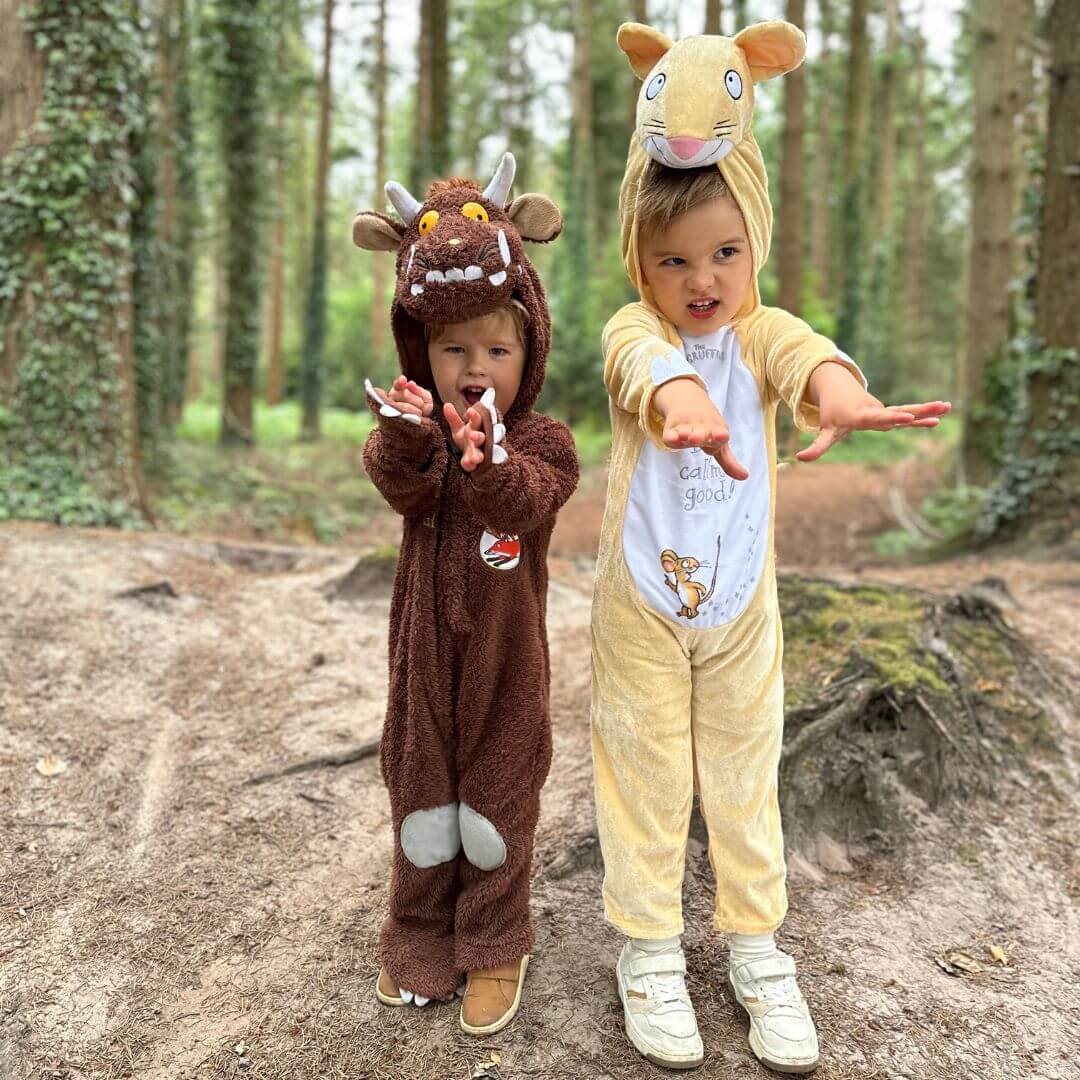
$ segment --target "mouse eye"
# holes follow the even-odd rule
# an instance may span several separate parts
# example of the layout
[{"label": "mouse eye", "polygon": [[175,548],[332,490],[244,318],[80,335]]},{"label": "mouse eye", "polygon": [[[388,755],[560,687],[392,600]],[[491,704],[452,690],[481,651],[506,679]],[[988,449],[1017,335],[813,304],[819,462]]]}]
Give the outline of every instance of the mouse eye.
[{"label": "mouse eye", "polygon": [[645,92],[646,99],[651,101],[659,94],[666,82],[666,74],[660,73],[653,77],[647,85]]},{"label": "mouse eye", "polygon": [[734,100],[738,100],[742,94],[742,81],[740,75],[734,70],[728,70],[725,75],[725,85],[729,93]]}]

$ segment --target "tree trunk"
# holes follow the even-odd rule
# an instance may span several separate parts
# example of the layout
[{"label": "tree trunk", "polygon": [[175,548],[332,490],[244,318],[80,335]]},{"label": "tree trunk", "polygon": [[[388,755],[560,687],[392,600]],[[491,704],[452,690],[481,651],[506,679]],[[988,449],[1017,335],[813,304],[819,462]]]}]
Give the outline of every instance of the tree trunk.
[{"label": "tree trunk", "polygon": [[[800,66],[784,77],[784,123],[781,154],[779,237],[779,306],[796,315],[802,310],[803,245],[803,183],[806,81],[804,68]],[[805,0],[787,0],[786,20],[802,29],[805,24]]]},{"label": "tree trunk", "polygon": [[1010,318],[1009,280],[1012,276],[1014,245],[1012,231],[1017,173],[1015,123],[1018,106],[1017,43],[1014,28],[1015,0],[980,0],[975,6],[974,123],[968,282],[967,342],[964,371],[964,427],[962,447],[962,472],[967,483],[986,484],[993,474],[1000,435],[987,412],[986,377],[988,364],[1009,336]]},{"label": "tree trunk", "polygon": [[430,84],[431,92],[431,123],[430,136],[432,177],[445,177],[450,165],[449,73],[448,22],[448,0],[431,0],[431,52],[432,72]]},{"label": "tree trunk", "polygon": [[852,0],[849,33],[850,42],[847,85],[842,217],[843,225],[842,265],[844,289],[837,327],[838,344],[851,352],[858,352],[864,269],[866,264],[864,212],[864,160],[867,141],[870,60],[867,27],[868,0]]},{"label": "tree trunk", "polygon": [[260,151],[260,79],[263,62],[259,28],[260,0],[234,0],[226,7],[218,8],[225,54],[219,78],[222,135],[226,176],[225,195],[227,238],[226,268],[227,292],[223,407],[219,442],[224,446],[254,444],[254,385],[260,342],[261,295],[259,268],[262,181]]},{"label": "tree trunk", "polygon": [[874,210],[872,241],[876,242],[886,234],[892,220],[896,148],[896,106],[898,73],[900,68],[898,0],[885,0],[886,26],[886,57],[881,79],[881,122]]},{"label": "tree trunk", "polygon": [[1029,418],[1018,449],[1016,468],[1021,480],[1035,475],[1041,477],[1020,524],[1036,543],[1075,543],[1080,526],[1080,306],[1074,285],[1080,280],[1080,6],[1070,0],[1056,0],[1048,21],[1051,47],[1045,176],[1037,281],[1036,333],[1050,352],[1031,377],[1027,387]]},{"label": "tree trunk", "polygon": [[334,0],[324,0],[324,62],[320,93],[320,110],[318,136],[318,159],[316,179],[312,254],[303,357],[302,388],[303,412],[301,438],[306,441],[316,441],[320,435],[321,372],[325,331],[326,283],[327,270],[326,233],[326,216],[330,136],[332,21]]},{"label": "tree trunk", "polygon": [[[0,0],[0,221],[3,290],[0,305],[0,518],[24,517],[78,524],[120,524],[147,510],[142,484],[135,392],[133,279],[134,263],[130,193],[137,186],[133,154],[140,134],[135,118],[146,114],[140,53],[146,46],[139,29],[128,21],[114,27],[110,12],[87,0],[70,29],[54,16],[13,0]],[[100,118],[95,147],[78,161],[80,172],[52,148],[83,145],[86,113]],[[59,239],[49,228],[61,206],[65,232]],[[74,39],[75,52],[65,55],[69,35]],[[111,73],[108,80],[94,77],[105,68]]]},{"label": "tree trunk", "polygon": [[[375,28],[375,63],[373,77],[375,100],[375,159],[374,206],[379,209],[385,205],[386,163],[386,110],[387,88],[386,13],[386,0],[378,0]],[[388,253],[374,251],[371,255],[372,263],[372,296],[369,317],[369,337],[368,348],[370,359],[376,364],[380,361],[387,335],[388,321],[386,298],[388,275]]]},{"label": "tree trunk", "polygon": [[722,5],[721,0],[706,0],[705,24],[703,33],[707,35],[722,35],[721,25],[722,21]]},{"label": "tree trunk", "polygon": [[911,133],[912,147],[912,164],[907,190],[904,230],[902,279],[902,323],[906,328],[901,345],[905,359],[904,366],[909,378],[919,385],[923,384],[928,373],[925,352],[927,324],[925,312],[927,300],[926,286],[927,268],[926,250],[927,234],[927,133],[928,113],[926,101],[926,42],[922,32],[924,7],[921,3],[918,14],[918,29],[913,42],[913,92]]},{"label": "tree trunk", "polygon": [[417,75],[415,105],[413,123],[413,142],[409,188],[417,198],[423,199],[423,192],[432,175],[431,163],[431,151],[432,97],[431,84],[433,75],[432,54],[432,7],[434,0],[419,0],[419,25],[417,51]]},{"label": "tree trunk", "polygon": [[0,0],[0,159],[6,157],[13,147],[17,138],[28,131],[37,118],[44,90],[44,64],[40,54],[34,50],[23,25],[18,16],[21,0]]},{"label": "tree trunk", "polygon": [[812,196],[811,259],[814,270],[816,295],[824,300],[831,295],[832,263],[830,245],[832,208],[830,196],[832,189],[831,169],[832,149],[830,134],[830,121],[834,118],[833,96],[829,82],[833,20],[831,0],[818,0],[822,45],[817,67],[815,101],[814,179]]},{"label": "tree trunk", "polygon": [[279,110],[275,126],[278,133],[278,153],[275,163],[274,192],[274,212],[270,260],[270,288],[269,293],[267,363],[265,394],[266,403],[271,406],[279,405],[283,396],[283,366],[282,343],[284,316],[285,228],[286,203],[285,194],[286,163],[285,152],[285,116]]}]

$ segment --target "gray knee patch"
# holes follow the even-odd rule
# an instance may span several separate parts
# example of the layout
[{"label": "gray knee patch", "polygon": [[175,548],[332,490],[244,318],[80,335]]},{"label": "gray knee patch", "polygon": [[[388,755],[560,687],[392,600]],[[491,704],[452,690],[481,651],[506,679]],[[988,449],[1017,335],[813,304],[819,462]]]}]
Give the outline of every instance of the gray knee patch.
[{"label": "gray knee patch", "polygon": [[453,859],[461,848],[461,841],[457,802],[437,807],[414,811],[405,818],[400,829],[400,844],[405,857],[417,868],[428,868]]},{"label": "gray knee patch", "polygon": [[506,846],[496,827],[485,817],[474,810],[465,803],[461,803],[459,816],[461,844],[466,857],[471,864],[482,870],[493,870],[503,865],[507,857]]}]

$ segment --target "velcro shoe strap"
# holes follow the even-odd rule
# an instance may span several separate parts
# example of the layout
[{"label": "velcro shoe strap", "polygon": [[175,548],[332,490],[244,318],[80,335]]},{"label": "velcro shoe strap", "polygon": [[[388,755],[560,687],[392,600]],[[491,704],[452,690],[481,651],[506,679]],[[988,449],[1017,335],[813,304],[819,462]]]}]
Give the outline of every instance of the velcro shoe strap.
[{"label": "velcro shoe strap", "polygon": [[648,974],[667,974],[674,973],[685,974],[686,970],[685,958],[681,954],[661,953],[662,954],[640,956],[631,960],[628,966],[630,975],[635,978]]},{"label": "velcro shoe strap", "polygon": [[761,979],[796,975],[796,965],[794,960],[786,954],[779,951],[771,956],[756,960],[749,961],[736,965],[734,975],[741,982],[751,982]]}]

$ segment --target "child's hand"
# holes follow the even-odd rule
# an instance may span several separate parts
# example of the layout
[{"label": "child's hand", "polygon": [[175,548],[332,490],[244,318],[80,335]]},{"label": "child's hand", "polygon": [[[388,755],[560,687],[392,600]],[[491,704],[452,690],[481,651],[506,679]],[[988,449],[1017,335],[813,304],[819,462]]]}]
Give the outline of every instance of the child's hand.
[{"label": "child's hand", "polygon": [[750,472],[737,460],[729,443],[729,430],[723,417],[705,390],[689,378],[677,378],[659,387],[654,393],[653,404],[665,421],[663,436],[664,444],[672,449],[699,447],[712,456],[729,476],[738,480],[746,480]]},{"label": "child's hand", "polygon": [[461,466],[467,472],[472,472],[484,462],[483,446],[485,437],[480,416],[475,408],[469,407],[463,420],[452,403],[445,403],[443,408],[445,417],[449,425],[454,443],[462,453]]},{"label": "child's hand", "polygon": [[936,427],[940,417],[951,411],[951,403],[942,401],[909,404],[899,407],[888,407],[867,392],[845,367],[834,363],[824,363],[812,372],[809,398],[818,404],[820,415],[820,432],[812,444],[795,455],[799,461],[812,461],[821,457],[829,448],[855,430],[890,430],[896,427]]},{"label": "child's hand", "polygon": [[433,410],[433,400],[430,392],[413,381],[402,375],[396,378],[386,396],[393,405],[404,413],[409,413],[423,417],[430,417]]}]

